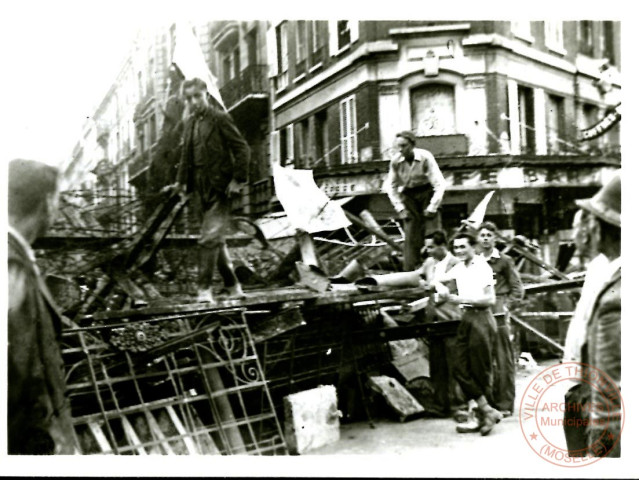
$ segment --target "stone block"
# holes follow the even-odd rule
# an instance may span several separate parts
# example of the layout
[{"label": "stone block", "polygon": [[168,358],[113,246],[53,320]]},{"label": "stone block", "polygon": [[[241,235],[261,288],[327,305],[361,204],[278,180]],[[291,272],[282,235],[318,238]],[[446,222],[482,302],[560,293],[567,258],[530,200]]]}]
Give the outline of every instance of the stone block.
[{"label": "stone block", "polygon": [[339,420],[341,413],[337,408],[337,394],[335,386],[327,385],[289,395],[284,398],[285,422],[284,426],[286,442],[290,452],[294,454],[302,454],[310,450],[338,441],[340,437]]}]

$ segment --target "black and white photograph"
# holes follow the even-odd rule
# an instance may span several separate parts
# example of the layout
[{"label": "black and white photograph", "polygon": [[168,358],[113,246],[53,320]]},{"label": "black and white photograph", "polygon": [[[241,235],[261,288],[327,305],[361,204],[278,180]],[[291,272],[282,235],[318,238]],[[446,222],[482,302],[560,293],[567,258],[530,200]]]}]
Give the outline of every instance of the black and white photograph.
[{"label": "black and white photograph", "polygon": [[[244,2],[222,8],[213,2],[80,1],[22,2],[3,6],[3,184],[8,242],[3,292],[9,315],[1,330],[0,437],[1,475],[142,476],[505,477],[627,478],[636,474],[632,351],[635,331],[630,289],[621,315],[621,183],[634,187],[629,163],[636,163],[626,90],[636,45],[622,40],[637,26],[616,4],[567,2],[572,8],[553,9],[551,1],[506,9],[503,2],[448,5],[405,3],[353,7]],[[634,222],[626,201],[624,222]]]}]

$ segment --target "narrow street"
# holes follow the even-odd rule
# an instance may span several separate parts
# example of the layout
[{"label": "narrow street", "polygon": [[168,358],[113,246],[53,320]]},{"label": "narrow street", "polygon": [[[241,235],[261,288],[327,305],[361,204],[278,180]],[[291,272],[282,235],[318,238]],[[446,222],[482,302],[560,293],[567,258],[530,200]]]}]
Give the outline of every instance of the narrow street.
[{"label": "narrow street", "polygon": [[[474,453],[500,451],[507,452],[511,458],[525,460],[534,455],[522,435],[517,408],[527,384],[537,373],[558,362],[551,359],[541,362],[537,367],[526,370],[518,369],[516,382],[517,396],[515,414],[501,421],[488,436],[483,437],[479,434],[458,434],[455,430],[455,421],[451,418],[420,418],[402,423],[389,419],[379,419],[374,422],[375,428],[371,428],[367,422],[361,422],[341,425],[341,437],[338,442],[310,451],[307,455],[364,455],[391,454],[412,455],[435,451],[456,452],[461,453],[472,449]],[[563,397],[563,392],[558,388],[556,392],[557,398]]]}]

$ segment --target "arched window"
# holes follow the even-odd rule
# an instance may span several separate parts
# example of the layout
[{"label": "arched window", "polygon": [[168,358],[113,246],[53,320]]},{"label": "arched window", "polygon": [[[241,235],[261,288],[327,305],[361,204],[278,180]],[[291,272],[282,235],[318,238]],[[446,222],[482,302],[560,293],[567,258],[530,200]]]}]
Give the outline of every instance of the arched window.
[{"label": "arched window", "polygon": [[427,84],[415,88],[411,90],[411,109],[412,129],[417,136],[427,136],[456,134],[454,86],[441,84]]}]

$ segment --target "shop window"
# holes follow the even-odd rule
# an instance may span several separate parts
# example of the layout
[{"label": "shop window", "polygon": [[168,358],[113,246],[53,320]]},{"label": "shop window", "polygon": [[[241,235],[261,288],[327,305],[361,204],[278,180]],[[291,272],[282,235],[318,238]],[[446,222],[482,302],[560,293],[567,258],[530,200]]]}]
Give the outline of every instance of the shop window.
[{"label": "shop window", "polygon": [[356,114],[355,96],[354,94],[340,102],[340,128],[341,150],[341,163],[353,163],[357,161],[357,154],[358,150],[357,141],[357,127]]},{"label": "shop window", "polygon": [[411,90],[411,106],[412,130],[419,136],[448,135],[456,133],[454,87],[450,85],[432,84],[428,84]]},{"label": "shop window", "polygon": [[441,211],[442,227],[450,236],[458,229],[462,221],[468,218],[468,207],[467,203],[461,203],[459,204],[443,204],[440,209]]},{"label": "shop window", "polygon": [[516,235],[524,235],[526,238],[539,240],[541,236],[542,230],[541,222],[542,216],[542,205],[529,203],[514,203],[514,213],[513,224]]}]

